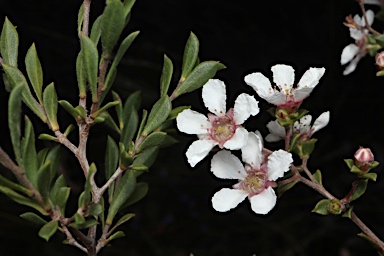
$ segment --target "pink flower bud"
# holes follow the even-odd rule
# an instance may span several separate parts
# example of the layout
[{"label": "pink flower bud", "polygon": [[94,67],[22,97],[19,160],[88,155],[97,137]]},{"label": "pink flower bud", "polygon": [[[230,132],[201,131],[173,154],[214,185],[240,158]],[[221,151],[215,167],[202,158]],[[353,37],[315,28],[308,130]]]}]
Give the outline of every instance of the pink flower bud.
[{"label": "pink flower bud", "polygon": [[373,162],[374,160],[374,156],[370,149],[368,148],[366,148],[360,147],[356,152],[354,155],[355,160],[362,164],[369,164]]},{"label": "pink flower bud", "polygon": [[384,53],[383,51],[381,52],[376,54],[375,61],[376,59],[376,65],[379,70],[383,70],[384,68]]}]

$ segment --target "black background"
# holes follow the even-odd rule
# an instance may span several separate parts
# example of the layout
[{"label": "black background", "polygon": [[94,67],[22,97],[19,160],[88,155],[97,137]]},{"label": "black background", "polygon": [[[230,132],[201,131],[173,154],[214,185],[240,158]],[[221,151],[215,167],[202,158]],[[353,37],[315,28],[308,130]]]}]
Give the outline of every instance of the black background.
[{"label": "black background", "polygon": [[[361,60],[355,72],[348,76],[343,76],[339,60],[343,47],[353,42],[346,27],[342,23],[346,15],[360,13],[359,5],[352,0],[274,1],[162,0],[138,0],[133,9],[130,23],[124,34],[139,30],[141,31],[122,61],[114,89],[125,98],[130,92],[141,89],[143,97],[143,107],[148,108],[156,101],[164,53],[173,60],[175,72],[173,86],[177,83],[184,46],[191,30],[200,40],[200,60],[218,60],[226,65],[227,69],[218,72],[217,76],[227,84],[228,106],[232,106],[236,96],[242,92],[256,94],[243,81],[244,76],[258,70],[271,79],[270,67],[275,64],[290,64],[296,69],[296,83],[309,67],[326,67],[326,73],[310,97],[301,105],[315,117],[326,111],[331,111],[331,118],[328,126],[313,136],[319,139],[309,162],[310,170],[322,169],[325,187],[336,196],[341,198],[347,193],[353,180],[343,160],[351,157],[360,146],[371,147],[377,161],[384,163],[383,106],[384,87],[382,78],[375,77],[374,58],[366,57]],[[280,199],[268,216],[255,215],[246,201],[228,213],[220,214],[212,209],[210,201],[214,192],[233,183],[215,178],[209,171],[209,156],[193,169],[186,164],[184,153],[187,147],[196,137],[179,134],[180,144],[161,151],[155,166],[148,173],[141,176],[140,181],[149,182],[149,193],[144,199],[127,210],[137,216],[122,228],[127,236],[113,242],[111,247],[104,249],[100,255],[188,255],[192,252],[195,256],[214,255],[377,255],[371,246],[355,235],[361,231],[349,220],[335,216],[320,216],[310,212],[322,197],[300,183]],[[79,49],[76,27],[77,11],[82,1],[37,0],[33,1],[11,0],[0,0],[0,17],[2,23],[6,15],[16,27],[20,38],[19,56],[20,68],[23,69],[23,59],[30,45],[35,42],[44,71],[44,84],[55,82],[59,97],[75,104],[77,92],[74,62]],[[28,210],[0,194],[0,255],[81,255],[79,250],[61,243],[65,236],[57,232],[48,244],[37,236],[38,228],[20,219],[18,215]],[[366,193],[354,205],[356,212],[380,237],[384,237],[383,213],[384,182],[380,173],[377,182],[371,182]],[[76,205],[75,197],[81,191],[84,181],[76,161],[69,151],[63,150],[63,165],[72,189],[72,202]],[[90,136],[89,158],[102,166],[106,136],[104,127],[93,128]],[[1,85],[0,97],[1,125],[0,145],[11,154],[6,111],[8,94]],[[244,124],[250,130],[260,130],[263,135],[267,134],[266,124],[271,118],[266,112],[270,105],[258,97],[262,113]],[[185,104],[192,105],[193,109],[206,113],[200,97],[200,90],[173,102],[175,106]],[[93,0],[91,15],[92,21],[100,14],[104,1]],[[49,132],[31,113],[36,133]],[[69,118],[60,111],[62,127],[67,126]],[[282,144],[267,144],[267,148],[276,149]],[[375,21],[374,26],[380,30],[382,23]],[[373,11],[378,11],[378,6],[369,6]],[[2,175],[10,175],[6,170],[1,170]],[[38,142],[38,147],[49,145]],[[376,171],[383,172],[380,165]]]}]

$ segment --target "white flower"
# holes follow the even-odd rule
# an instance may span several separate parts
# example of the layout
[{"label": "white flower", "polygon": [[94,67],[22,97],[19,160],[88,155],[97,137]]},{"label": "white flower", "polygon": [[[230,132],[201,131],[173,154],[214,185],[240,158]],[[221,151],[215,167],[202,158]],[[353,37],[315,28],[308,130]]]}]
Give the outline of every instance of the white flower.
[{"label": "white flower", "polygon": [[193,167],[205,157],[210,152],[213,147],[217,145],[221,148],[226,148],[232,150],[236,150],[241,148],[247,143],[248,131],[240,125],[252,115],[253,116],[259,113],[258,103],[253,96],[243,93],[238,96],[235,102],[234,108],[229,109],[226,113],[226,93],[225,84],[221,81],[217,79],[211,79],[203,86],[202,93],[203,101],[205,105],[212,114],[208,114],[208,118],[202,114],[189,109],[184,110],[177,116],[176,120],[178,129],[183,132],[189,134],[196,134],[199,140],[193,142],[189,147],[186,154],[189,164]]},{"label": "white flower", "polygon": [[273,73],[273,80],[276,85],[272,87],[270,80],[259,72],[250,74],[245,77],[245,82],[253,88],[259,96],[270,103],[280,107],[286,107],[296,109],[306,97],[308,97],[323,75],[325,71],[325,68],[311,68],[306,71],[298,83],[297,87],[293,88],[294,80],[295,77],[294,70],[291,66],[280,64],[272,67],[271,69]]},{"label": "white flower", "polygon": [[[340,61],[341,65],[349,63],[343,72],[344,75],[348,75],[355,70],[357,65],[361,58],[367,54],[367,39],[369,32],[367,29],[359,29],[350,27],[350,36],[355,40],[355,44],[350,44],[345,47],[342,52]],[[358,15],[354,15],[354,22],[361,27],[365,27],[365,22],[364,18]],[[366,10],[366,14],[369,25],[373,24],[374,18],[374,12],[371,10]]]},{"label": "white flower", "polygon": [[225,212],[234,208],[247,197],[250,201],[252,210],[258,214],[267,214],[276,204],[277,197],[272,187],[276,185],[274,181],[283,176],[285,172],[289,170],[289,166],[293,161],[291,154],[283,150],[279,150],[274,152],[267,157],[262,154],[262,139],[259,133],[250,133],[248,135],[248,142],[246,146],[242,148],[242,160],[246,163],[245,167],[236,156],[232,155],[229,151],[223,150],[214,155],[211,162],[211,170],[216,177],[224,179],[236,179],[240,181],[231,188],[224,188],[214,194],[212,201],[212,205],[215,210],[221,212]]},{"label": "white flower", "polygon": [[[293,134],[303,134],[309,138],[317,131],[321,129],[326,126],[329,122],[330,115],[329,111],[322,113],[315,121],[311,127],[310,124],[312,120],[312,115],[307,115],[303,116],[300,120],[295,122],[293,128]],[[277,120],[273,120],[275,121],[271,121],[266,125],[270,133],[265,137],[266,141],[271,142],[275,142],[285,138],[286,134],[285,129],[281,126],[279,124]]]}]

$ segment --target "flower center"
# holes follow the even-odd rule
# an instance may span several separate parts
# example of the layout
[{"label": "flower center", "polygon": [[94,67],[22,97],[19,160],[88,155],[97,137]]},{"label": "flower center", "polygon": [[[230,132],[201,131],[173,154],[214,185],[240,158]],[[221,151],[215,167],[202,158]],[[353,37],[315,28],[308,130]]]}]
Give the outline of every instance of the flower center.
[{"label": "flower center", "polygon": [[253,195],[258,194],[264,190],[265,188],[267,177],[266,173],[258,170],[256,171],[249,172],[246,178],[240,183],[240,188],[248,193],[249,195]]},{"label": "flower center", "polygon": [[211,135],[214,140],[218,141],[221,146],[223,144],[232,137],[235,131],[236,127],[233,122],[232,119],[226,116],[224,116],[216,119],[212,122],[212,126]]}]

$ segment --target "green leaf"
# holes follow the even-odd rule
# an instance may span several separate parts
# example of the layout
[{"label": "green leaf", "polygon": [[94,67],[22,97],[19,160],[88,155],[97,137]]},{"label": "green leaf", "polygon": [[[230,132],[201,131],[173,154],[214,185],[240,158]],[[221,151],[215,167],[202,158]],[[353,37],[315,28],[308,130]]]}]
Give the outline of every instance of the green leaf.
[{"label": "green leaf", "polygon": [[116,92],[112,91],[112,94],[114,101],[118,101],[119,103],[115,106],[117,116],[119,123],[119,127],[120,131],[121,131],[124,125],[123,118],[123,108],[122,101],[120,97]]},{"label": "green leaf", "polygon": [[126,214],[119,219],[114,226],[108,233],[110,234],[111,233],[119,226],[128,221],[135,216],[135,214],[129,213],[130,214]]},{"label": "green leaf", "polygon": [[93,206],[92,204],[88,210],[88,213],[93,216],[99,216],[103,211],[103,206],[100,204],[93,204]]},{"label": "green leaf", "polygon": [[39,135],[38,138],[38,139],[43,140],[50,141],[59,142],[59,140],[54,136],[47,134],[43,133]]},{"label": "green leaf", "polygon": [[344,160],[350,170],[353,166],[354,164],[354,161],[351,159],[344,159]]},{"label": "green leaf", "polygon": [[136,155],[136,157],[133,162],[134,165],[142,164],[150,168],[156,159],[158,153],[159,147],[150,147],[152,148],[148,148],[144,151]]},{"label": "green leaf", "polygon": [[35,136],[33,127],[31,122],[27,116],[25,116],[25,130],[24,137],[21,141],[21,147],[23,163],[23,168],[27,177],[31,182],[34,187],[37,188],[37,173],[38,169],[37,162],[37,155],[35,147]]},{"label": "green leaf", "polygon": [[140,182],[136,184],[135,189],[132,194],[124,204],[121,208],[125,208],[139,201],[145,197],[148,192],[148,184],[144,182]]},{"label": "green leaf", "polygon": [[96,219],[92,218],[85,221],[85,222],[80,224],[76,223],[71,223],[69,226],[76,229],[87,229],[98,224],[98,221]]},{"label": "green leaf", "polygon": [[302,143],[302,153],[303,155],[299,157],[303,157],[305,158],[309,157],[312,152],[313,152],[317,139],[313,138],[310,140]]},{"label": "green leaf", "polygon": [[31,222],[36,224],[40,226],[44,225],[48,222],[36,214],[31,212],[27,212],[22,214],[21,213],[20,217]]},{"label": "green leaf", "polygon": [[126,17],[127,17],[127,16],[131,11],[132,7],[134,4],[136,0],[125,0],[123,1],[124,9],[124,13]]},{"label": "green leaf", "polygon": [[[79,209],[80,207],[82,208],[89,204],[91,201],[91,193],[92,187],[91,180],[93,179],[96,172],[97,171],[96,166],[93,162],[89,167],[88,174],[84,188],[83,194],[84,192],[83,200],[80,204],[79,202]],[[80,203],[80,198],[79,201]]]},{"label": "green leaf", "polygon": [[97,91],[98,69],[98,61],[99,57],[97,48],[94,42],[88,37],[82,34],[80,36],[81,41],[82,63],[83,64],[87,79],[89,83],[89,87],[92,95],[92,100],[93,104],[98,102]]},{"label": "green leaf", "polygon": [[312,211],[313,212],[323,215],[328,215],[330,213],[329,210],[330,200],[326,199],[323,199],[317,203],[315,207]]},{"label": "green leaf", "polygon": [[367,187],[368,181],[369,180],[365,179],[364,180],[360,180],[356,181],[359,182],[356,189],[355,190],[351,197],[349,201],[352,201],[357,199],[362,196],[365,192]]},{"label": "green leaf", "polygon": [[148,171],[148,167],[142,164],[134,164],[131,166],[130,167],[131,170],[140,171]]},{"label": "green leaf", "polygon": [[91,115],[92,118],[96,118],[99,114],[105,111],[110,108],[119,104],[119,101],[112,101],[114,102],[110,102],[105,105]]},{"label": "green leaf", "polygon": [[164,132],[154,132],[144,139],[144,140],[139,146],[137,149],[137,152],[140,152],[144,150],[149,147],[157,146],[161,145],[167,134]]},{"label": "green leaf", "polygon": [[198,58],[199,46],[199,42],[195,34],[191,32],[185,47],[184,52],[182,66],[182,72],[180,81],[183,82],[186,78],[191,72],[194,68],[196,64]]},{"label": "green leaf", "polygon": [[117,145],[113,139],[109,136],[108,136],[106,149],[105,154],[105,171],[106,179],[109,179],[113,174],[116,170],[118,163],[119,157],[118,159],[119,153],[119,149]]},{"label": "green leaf", "polygon": [[120,36],[125,25],[125,20],[126,16],[125,16],[123,3],[119,0],[109,0],[107,4],[102,15],[101,26],[101,40],[104,54],[109,55],[112,51]]},{"label": "green leaf", "polygon": [[132,93],[131,93],[124,103],[123,112],[124,123],[129,119],[129,115],[133,108],[134,109],[137,111],[140,107],[141,103],[141,91],[136,91]]},{"label": "green leaf", "polygon": [[292,182],[279,186],[278,185],[277,191],[278,197],[281,197],[284,193],[290,189],[300,181],[298,180]]},{"label": "green leaf", "polygon": [[[116,171],[119,160],[119,149],[117,145],[113,139],[109,136],[108,136],[106,149],[105,154],[105,175],[107,180],[112,176],[115,171]],[[113,196],[114,186],[115,183],[114,182],[109,186],[108,191],[109,196]]]},{"label": "green leaf", "polygon": [[134,190],[136,183],[135,172],[130,170],[127,170],[122,177],[115,191],[112,202],[111,202],[107,217],[106,222],[107,225],[111,225],[114,218],[116,214],[120,209],[121,207],[129,197],[130,197]]},{"label": "green leaf", "polygon": [[368,179],[374,181],[376,181],[377,177],[377,174],[375,173],[365,173],[367,174],[363,174],[362,177],[363,178]]},{"label": "green leaf", "polygon": [[47,153],[46,161],[50,161],[49,169],[50,174],[49,175],[49,186],[50,188],[53,181],[57,175],[59,167],[60,161],[61,151],[61,147],[60,145],[56,145],[50,149],[49,150],[48,155]]},{"label": "green leaf", "polygon": [[322,175],[320,170],[317,170],[313,175],[313,176],[318,183],[321,184],[322,184]]},{"label": "green leaf", "polygon": [[79,35],[82,31],[82,26],[84,18],[84,5],[83,2],[79,9],[78,16],[78,21],[77,19],[78,26],[78,30],[77,28]]},{"label": "green leaf", "polygon": [[97,46],[98,43],[100,38],[101,32],[101,23],[102,15],[100,15],[94,22],[91,29],[90,38],[94,43]]},{"label": "green leaf", "polygon": [[98,118],[104,118],[104,124],[112,130],[117,134],[120,134],[120,131],[117,125],[109,113],[105,111],[99,114]]},{"label": "green leaf", "polygon": [[61,100],[57,102],[71,115],[71,116],[75,118],[76,121],[79,115],[77,111],[75,109],[69,102],[64,100]]},{"label": "green leaf", "polygon": [[85,219],[83,215],[82,215],[77,212],[76,212],[74,216],[74,220],[77,225],[85,223],[86,220]]},{"label": "green leaf", "polygon": [[222,64],[216,61],[205,61],[196,66],[192,71],[186,78],[184,82],[177,88],[175,90],[173,93],[174,98],[179,96],[184,93],[191,92],[201,87],[210,79],[215,76],[215,75],[217,71],[225,68],[226,67]]},{"label": "green leaf", "polygon": [[357,166],[353,165],[351,169],[350,168],[350,172],[360,175],[363,175],[364,173],[364,172],[360,170]]},{"label": "green leaf", "polygon": [[22,94],[23,100],[28,107],[45,123],[47,119],[45,115],[42,111],[40,106],[32,95],[28,86],[28,84],[23,74],[17,68],[5,64],[1,64],[4,70],[8,80],[12,86],[12,88],[14,88],[19,85],[23,86],[25,88],[23,89]]},{"label": "green leaf", "polygon": [[69,197],[70,192],[70,188],[66,186],[65,179],[63,175],[60,175],[56,180],[51,189],[50,192],[49,196],[51,200],[53,205],[56,206],[61,210],[62,216],[64,216],[66,203]]},{"label": "green leaf", "polygon": [[47,204],[46,207],[50,207],[48,203],[48,199],[50,187],[51,178],[50,175],[50,160],[47,160],[44,164],[39,167],[37,174],[37,188],[41,195],[45,204]]},{"label": "green leaf", "polygon": [[108,240],[107,238],[106,243],[108,243],[113,240],[119,238],[124,237],[125,235],[123,231],[117,231],[117,232],[108,237]]},{"label": "green leaf", "polygon": [[352,205],[349,209],[348,207],[348,210],[342,214],[342,217],[350,218],[351,220],[351,215],[353,211],[353,207]]},{"label": "green leaf", "polygon": [[54,85],[54,83],[50,83],[45,89],[43,94],[43,98],[44,108],[51,126],[53,131],[58,131],[59,129],[59,125],[57,121],[57,117],[58,103],[56,91]]},{"label": "green leaf", "polygon": [[38,234],[39,236],[47,241],[55,234],[58,228],[58,221],[54,220],[51,221],[47,223],[39,230]]},{"label": "green leaf", "polygon": [[104,87],[102,88],[103,92],[103,94],[106,94],[110,89],[111,88],[114,81],[116,69],[122,58],[132,43],[139,33],[139,30],[128,35],[121,43],[112,63],[107,75],[104,83]]},{"label": "green leaf", "polygon": [[30,81],[34,90],[35,93],[41,105],[43,102],[42,92],[43,80],[43,73],[41,64],[37,54],[35,44],[32,44],[27,53],[25,59],[26,70]]},{"label": "green leaf", "polygon": [[68,136],[75,128],[73,124],[70,124],[66,129],[64,132],[64,134],[67,138]]},{"label": "green leaf", "polygon": [[24,87],[20,85],[14,88],[11,92],[9,97],[8,106],[8,122],[11,140],[16,160],[19,166],[22,166],[21,152],[20,148],[21,126],[21,94]]},{"label": "green leaf", "polygon": [[3,186],[18,192],[24,193],[26,195],[30,197],[33,196],[33,193],[28,189],[24,187],[23,186],[13,182],[7,179],[1,175],[0,176],[0,186]]},{"label": "green leaf", "polygon": [[162,97],[154,104],[152,108],[147,121],[146,126],[145,126],[141,135],[144,136],[148,136],[148,134],[160,126],[167,118],[172,108],[172,105],[170,100],[168,96],[166,95]]},{"label": "green leaf", "polygon": [[164,56],[164,60],[161,78],[160,79],[160,97],[162,97],[167,94],[172,77],[173,71],[173,65],[171,59],[169,59],[165,54]]},{"label": "green leaf", "polygon": [[147,110],[143,109],[142,120],[141,120],[139,128],[137,133],[136,140],[136,141],[139,140],[139,139],[144,128],[145,124],[147,120],[148,112]]},{"label": "green leaf", "polygon": [[83,50],[81,50],[78,55],[76,61],[76,73],[79,90],[79,96],[81,99],[85,99],[87,94],[87,88],[86,84],[87,76],[83,59]]},{"label": "green leaf", "polygon": [[18,34],[15,27],[13,25],[8,19],[6,16],[2,31],[0,39],[0,49],[1,55],[5,64],[7,64],[11,66],[17,67],[18,51],[19,41]]},{"label": "green leaf", "polygon": [[[135,109],[131,109],[131,111],[129,115],[127,120],[124,120],[124,123],[123,128],[121,132],[121,136],[120,140],[127,148],[128,146],[128,145],[132,140],[136,131],[137,131],[137,128],[139,120],[138,114],[136,110]],[[126,113],[123,114],[126,115]]]},{"label": "green leaf", "polygon": [[40,212],[40,213],[44,215],[48,215],[48,214],[39,204],[32,200],[17,193],[9,188],[2,186],[0,186],[0,192],[6,195],[16,202],[20,204],[28,206],[33,208]]},{"label": "green leaf", "polygon": [[79,105],[80,106],[75,107],[75,110],[78,115],[79,116],[83,119],[85,120],[87,118],[87,114],[85,109],[84,107]]}]

